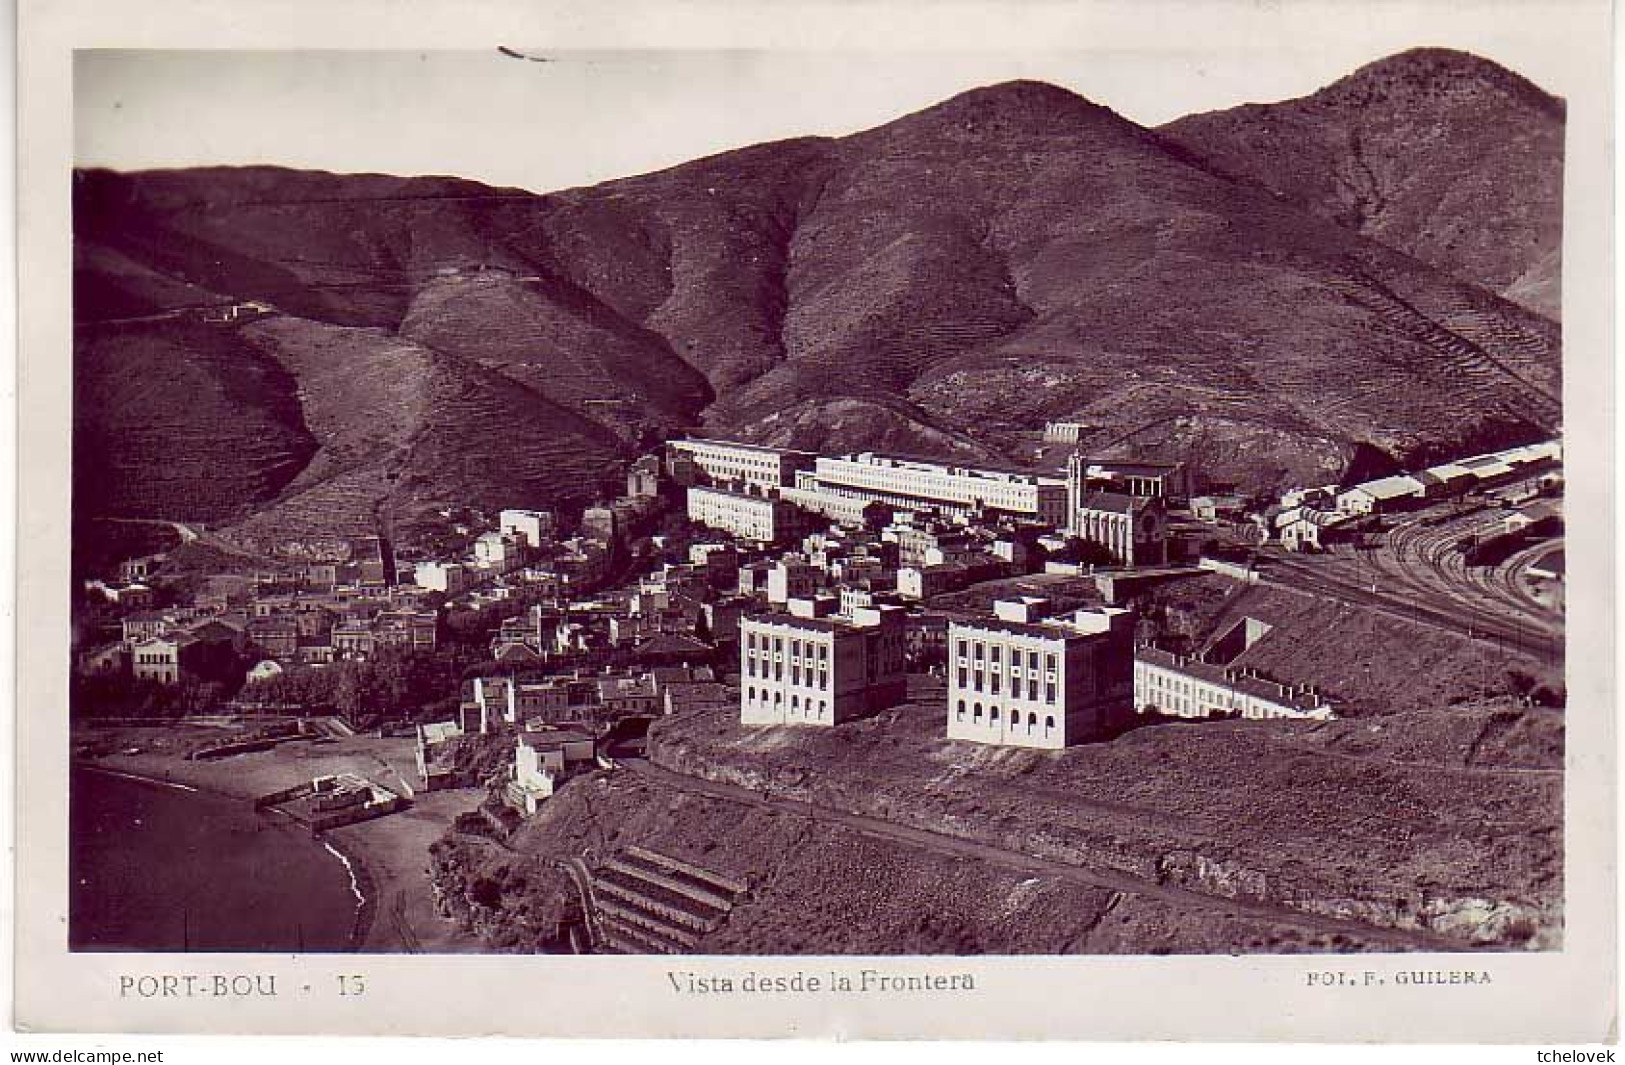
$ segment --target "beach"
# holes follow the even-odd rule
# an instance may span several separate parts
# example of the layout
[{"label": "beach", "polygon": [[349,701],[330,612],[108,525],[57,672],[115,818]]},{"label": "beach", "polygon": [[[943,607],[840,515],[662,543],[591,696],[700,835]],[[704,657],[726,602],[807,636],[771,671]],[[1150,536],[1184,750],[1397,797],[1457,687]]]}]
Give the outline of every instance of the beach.
[{"label": "beach", "polygon": [[102,752],[76,755],[74,765],[189,786],[209,795],[244,802],[327,775],[351,772],[413,797],[413,804],[401,812],[327,832],[322,838],[347,862],[355,884],[365,898],[358,950],[380,953],[422,952],[455,953],[478,951],[479,943],[436,913],[429,875],[429,847],[460,813],[474,809],[484,797],[483,789],[460,789],[418,794],[412,739],[357,736],[324,742],[294,741],[270,749],[209,761],[187,761],[183,753],[207,732],[194,728],[121,727],[75,731],[75,748],[88,739]]}]

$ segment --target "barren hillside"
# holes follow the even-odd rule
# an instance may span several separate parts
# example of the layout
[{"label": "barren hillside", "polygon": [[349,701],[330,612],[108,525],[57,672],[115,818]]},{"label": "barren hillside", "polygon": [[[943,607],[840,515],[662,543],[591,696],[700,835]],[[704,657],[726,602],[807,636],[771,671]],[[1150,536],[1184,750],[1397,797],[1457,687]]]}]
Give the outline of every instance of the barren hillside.
[{"label": "barren hillside", "polygon": [[[768,143],[642,176],[544,196],[452,179],[304,173],[263,167],[75,177],[79,424],[104,427],[90,455],[118,453],[147,420],[218,448],[226,491],[147,484],[201,475],[139,463],[108,466],[80,506],[232,521],[271,509],[334,529],[367,520],[412,522],[428,505],[457,501],[579,502],[595,493],[596,470],[683,425],[808,448],[884,448],[979,458],[1026,458],[1018,435],[1051,417],[1082,420],[1094,451],[1194,458],[1208,476],[1254,486],[1337,474],[1359,454],[1381,463],[1545,434],[1560,420],[1560,351],[1556,324],[1426,260],[1392,225],[1380,231],[1235,174],[1217,139],[1145,129],[1062,88],[1020,81],[973,91],[852,137]],[[1495,121],[1502,98],[1435,77],[1366,101],[1362,115],[1431,103],[1447,138]],[[1436,203],[1429,223],[1506,238],[1507,230],[1472,213],[1484,198],[1460,195]],[[240,372],[207,352],[243,346],[293,392],[237,388]],[[273,305],[270,318],[199,329],[199,309],[247,299]],[[1431,162],[1398,136],[1361,142],[1397,175]],[[120,383],[125,348],[146,345],[142,402]],[[1525,146],[1543,172],[1560,165],[1560,140],[1534,138]],[[205,387],[244,412],[188,401],[202,374]],[[1535,286],[1541,257],[1493,286]],[[267,418],[277,426],[241,448],[236,434]]]},{"label": "barren hillside", "polygon": [[1293,203],[1555,319],[1560,313],[1564,104],[1517,75],[1474,56],[1443,49],[1418,49],[1376,62],[1305,98],[1183,117],[1161,131],[1230,174],[1261,184]]}]

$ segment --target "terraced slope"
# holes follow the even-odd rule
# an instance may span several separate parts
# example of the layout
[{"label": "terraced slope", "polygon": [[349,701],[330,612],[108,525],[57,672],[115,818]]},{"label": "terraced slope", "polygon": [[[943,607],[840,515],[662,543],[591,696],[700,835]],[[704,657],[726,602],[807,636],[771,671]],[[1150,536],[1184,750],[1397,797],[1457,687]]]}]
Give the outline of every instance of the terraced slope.
[{"label": "terraced slope", "polygon": [[278,316],[244,328],[248,342],[289,369],[303,399],[305,416],[319,445],[311,460],[275,501],[229,531],[232,538],[258,549],[298,553],[325,538],[378,531],[402,532],[444,506],[472,504],[492,510],[522,500],[585,501],[623,450],[620,441],[602,427],[556,405],[513,380],[474,363],[375,328],[346,327]]},{"label": "terraced slope", "polygon": [[76,504],[90,503],[88,513],[129,517],[152,516],[211,521],[247,512],[272,500],[299,474],[318,447],[303,421],[294,379],[278,362],[259,353],[233,330],[198,324],[83,325],[75,333],[74,493]]}]

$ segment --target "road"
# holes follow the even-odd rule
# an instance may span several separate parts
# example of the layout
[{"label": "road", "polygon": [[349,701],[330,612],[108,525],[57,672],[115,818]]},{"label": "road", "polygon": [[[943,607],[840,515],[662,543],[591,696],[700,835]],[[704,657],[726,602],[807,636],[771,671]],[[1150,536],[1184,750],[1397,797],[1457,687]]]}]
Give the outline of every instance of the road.
[{"label": "road", "polygon": [[772,795],[677,772],[636,757],[621,758],[622,767],[646,779],[682,791],[722,801],[793,814],[818,822],[837,825],[880,840],[919,847],[953,858],[985,862],[1028,875],[1047,876],[1092,888],[1114,890],[1154,898],[1184,910],[1196,910],[1232,917],[1254,917],[1312,932],[1347,935],[1381,943],[1397,950],[1464,952],[1475,948],[1462,940],[1425,931],[1387,928],[1315,915],[1269,903],[1229,898],[1162,884],[1117,870],[1084,867],[861,814]]},{"label": "road", "polygon": [[97,520],[121,524],[152,525],[167,527],[173,530],[183,544],[195,543],[257,565],[277,565],[286,562],[264,555],[258,554],[226,540],[213,533],[176,520],[105,517]]},{"label": "road", "polygon": [[198,540],[200,535],[197,530],[181,522],[161,519],[147,519],[108,517],[101,520],[111,523],[121,524],[156,525],[171,528],[184,544]]}]

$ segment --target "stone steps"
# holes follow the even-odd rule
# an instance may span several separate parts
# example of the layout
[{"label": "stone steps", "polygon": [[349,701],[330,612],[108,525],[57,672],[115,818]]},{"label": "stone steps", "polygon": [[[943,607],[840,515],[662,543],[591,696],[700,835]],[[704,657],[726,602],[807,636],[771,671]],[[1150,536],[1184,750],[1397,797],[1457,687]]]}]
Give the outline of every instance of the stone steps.
[{"label": "stone steps", "polygon": [[749,888],[745,883],[704,869],[684,861],[633,846],[609,857],[590,873],[592,906],[599,935],[595,948],[605,953],[640,954],[679,954],[693,952],[700,938],[723,924]]}]

